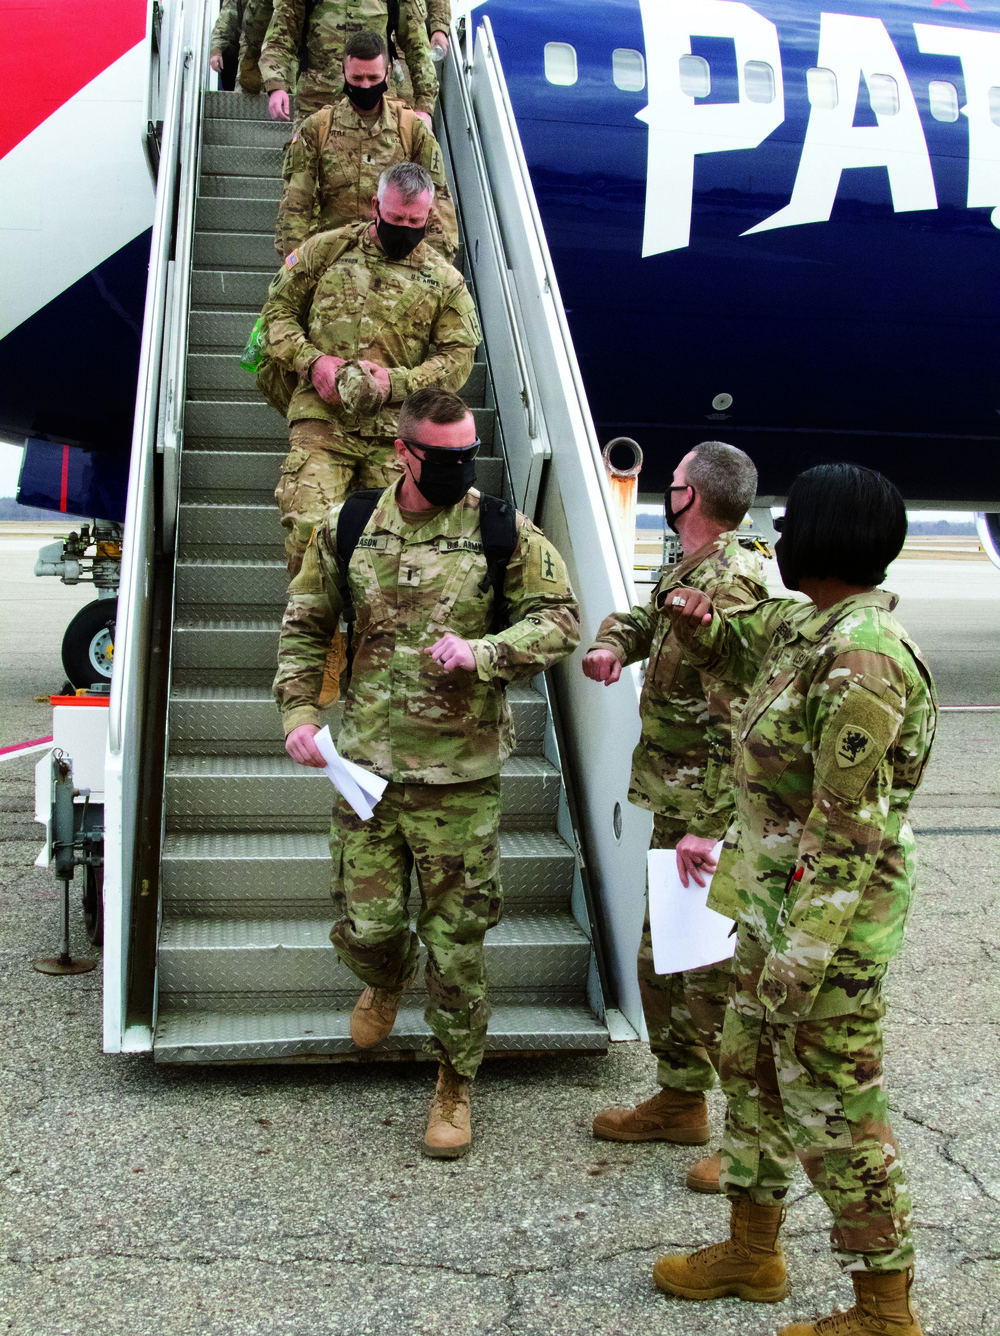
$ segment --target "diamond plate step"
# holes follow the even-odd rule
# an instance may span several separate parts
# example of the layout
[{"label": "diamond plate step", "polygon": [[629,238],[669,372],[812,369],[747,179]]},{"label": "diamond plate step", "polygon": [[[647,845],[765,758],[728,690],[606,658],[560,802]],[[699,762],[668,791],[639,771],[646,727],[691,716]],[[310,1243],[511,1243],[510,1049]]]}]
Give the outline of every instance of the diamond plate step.
[{"label": "diamond plate step", "polygon": [[[349,1036],[349,1010],[333,1011],[318,1003],[313,1009],[241,1013],[160,1011],[154,1042],[154,1060],[161,1063],[261,1061],[358,1054]],[[584,1005],[529,1005],[494,1005],[487,1040],[487,1055],[539,1050],[587,1053],[605,1052],[608,1045],[607,1029]],[[376,1052],[419,1052],[429,1032],[419,1007],[401,1007],[393,1032]]]},{"label": "diamond plate step", "polygon": [[[261,121],[271,124],[268,107],[268,97],[264,94],[253,97],[244,94],[240,91],[206,90],[204,94],[203,113],[203,121],[206,128],[211,121],[223,118],[230,119],[244,119]],[[290,130],[290,122],[283,122],[287,132]]]},{"label": "diamond plate step", "polygon": [[274,275],[274,267],[255,272],[243,272],[229,273],[217,270],[193,270],[191,278],[191,300],[193,308],[223,309],[236,307],[254,312],[254,318],[247,327],[248,334],[267,297],[268,287]]},{"label": "diamond plate step", "polygon": [[[273,238],[277,215],[277,200],[266,197],[254,197],[243,199],[208,197],[203,194],[199,199],[196,212],[196,233],[214,232],[247,233],[265,234]],[[272,254],[277,265],[277,256],[272,247]]]},{"label": "diamond plate step", "polygon": [[263,148],[277,148],[283,150],[285,144],[290,141],[293,131],[291,123],[273,121],[264,118],[208,117],[203,124],[203,144]]},{"label": "diamond plate step", "polygon": [[191,311],[189,325],[189,348],[204,351],[220,352],[238,358],[254,325],[259,314],[259,307],[244,310],[224,311]]},{"label": "diamond plate step", "polygon": [[[262,916],[265,905],[275,917],[288,917],[300,905],[314,918],[329,913],[330,854],[325,834],[248,832],[244,833],[172,833],[165,838],[161,873],[164,914],[170,918]],[[503,831],[500,836],[501,877],[506,907],[520,910],[566,908],[572,893],[575,855],[555,831]]]},{"label": "diamond plate step", "polygon": [[255,504],[277,506],[272,497],[280,474],[280,468],[288,448],[280,451],[184,451],[181,463],[181,484],[183,491],[213,493],[204,497],[184,496],[185,502],[198,500],[219,504],[246,504],[246,493],[262,493],[253,498]]},{"label": "diamond plate step", "polygon": [[[339,960],[329,939],[330,919],[246,920],[248,919],[169,919],[162,924],[158,953],[158,984],[163,1005],[169,1006],[169,994],[218,993],[252,991],[259,993],[307,992],[352,994],[359,991],[355,974]],[[488,932],[484,941],[487,967],[491,989],[531,989],[535,994],[549,990],[584,989],[589,964],[590,942],[568,912],[510,917]],[[412,992],[423,992],[422,970]]]},{"label": "diamond plate step", "polygon": [[273,607],[258,617],[252,614],[245,618],[203,618],[175,621],[171,662],[179,669],[214,668],[274,669],[276,664],[280,615]]},{"label": "diamond plate step", "polygon": [[284,534],[276,505],[273,501],[269,504],[247,505],[225,505],[213,503],[184,503],[179,507],[178,544],[180,555],[185,555],[184,548],[191,544],[217,546],[229,549],[235,547],[246,546],[284,549]]},{"label": "diamond plate step", "polygon": [[220,268],[230,271],[256,270],[270,267],[276,272],[280,263],[273,245],[273,232],[197,231],[194,238],[194,264],[204,268]]},{"label": "diamond plate step", "polygon": [[[229,609],[249,605],[264,605],[272,612],[283,607],[287,600],[288,572],[284,559],[276,557],[272,559],[259,558],[179,559],[175,571],[175,598],[178,609],[190,605],[208,605]],[[178,737],[173,731],[174,717],[172,713],[171,718],[172,742]]]},{"label": "diamond plate step", "polygon": [[283,152],[280,142],[277,147],[259,148],[204,144],[202,149],[201,170],[204,175],[249,177],[282,178]]},{"label": "diamond plate step", "polygon": [[259,199],[274,200],[275,208],[282,194],[283,184],[279,175],[273,179],[258,176],[214,175],[203,173],[200,179],[198,192],[199,198],[248,199]]},{"label": "diamond plate step", "polygon": [[[166,770],[164,806],[170,831],[299,830],[323,830],[328,825],[334,794],[333,788],[323,774],[298,765],[285,756],[183,756],[170,756]],[[559,772],[543,757],[512,757],[501,770],[502,815],[507,828],[519,824],[522,817],[543,818],[554,824],[560,789]]]},{"label": "diamond plate step", "polygon": [[[170,734],[172,755],[184,754],[192,744],[202,745],[202,753],[216,756],[241,753],[243,744],[273,741],[278,756],[284,751],[284,735],[271,690],[248,687],[199,687],[183,686],[172,691],[170,701]],[[519,755],[540,755],[544,740],[546,709],[544,698],[528,684],[515,684],[508,688],[507,697],[513,719]],[[288,578],[282,565],[281,574],[286,583]],[[225,563],[231,569],[240,563]],[[178,567],[178,588],[182,577]],[[185,579],[192,574],[188,568]],[[210,753],[207,744],[215,748]]]},{"label": "diamond plate step", "polygon": [[[245,440],[275,441],[282,445],[287,442],[287,427],[281,414],[264,402],[237,402],[188,399],[185,409],[185,434],[199,438],[241,438]],[[472,408],[478,434],[483,443],[483,450],[487,455],[492,451],[494,438],[495,410],[484,408]],[[251,387],[251,393],[257,393],[248,375],[245,379]]]}]

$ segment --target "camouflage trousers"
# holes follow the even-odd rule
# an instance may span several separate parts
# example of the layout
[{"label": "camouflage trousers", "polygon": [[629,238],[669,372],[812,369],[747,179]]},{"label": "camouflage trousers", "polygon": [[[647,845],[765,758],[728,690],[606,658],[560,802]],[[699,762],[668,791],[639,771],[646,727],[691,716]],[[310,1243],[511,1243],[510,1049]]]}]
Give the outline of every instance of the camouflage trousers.
[{"label": "camouflage trousers", "polygon": [[876,988],[848,1014],[827,1015],[828,1005],[838,1005],[837,988],[829,1000],[821,990],[814,1008],[820,1016],[796,1022],[768,1018],[755,993],[766,950],[741,924],[734,966],[735,984],[723,1031],[721,1077],[727,1100],[721,1183],[730,1198],[746,1194],[762,1205],[784,1200],[797,1158],[834,1216],[831,1242],[838,1261],[847,1270],[899,1271],[913,1265],[910,1198],[890,1124],[882,1071],[882,1019],[885,1009],[877,988],[885,966],[871,967]]},{"label": "camouflage trousers", "polygon": [[325,519],[332,507],[342,502],[349,492],[362,488],[390,486],[403,474],[393,450],[393,439],[386,437],[366,438],[350,435],[337,424],[320,419],[303,419],[291,424],[289,453],[282,465],[275,493],[283,525],[287,531],[285,545],[290,576],[297,574],[313,529]]},{"label": "camouflage trousers", "polygon": [[[499,866],[500,781],[498,775],[477,781],[451,784],[390,783],[370,820],[363,822],[341,798],[334,808],[330,842],[333,865],[332,891],[337,919],[329,935],[340,959],[367,985],[395,989],[416,973],[420,943],[426,948],[425,978],[428,996],[425,1019],[433,1034],[426,1046],[429,1052],[446,1057],[461,1076],[474,1077],[482,1059],[491,1009],[487,1000],[483,936],[503,917]],[[413,933],[407,909],[412,868],[416,868],[421,902]]]},{"label": "camouflage trousers", "polygon": [[[670,975],[657,974],[654,967],[647,890],[646,909],[637,961],[638,980],[651,1051],[657,1059],[657,1078],[660,1086],[688,1090],[707,1090],[714,1086],[719,1065],[721,1039],[731,975],[728,963]],[[686,823],[673,817],[655,814],[651,848],[672,850],[686,831]]]}]

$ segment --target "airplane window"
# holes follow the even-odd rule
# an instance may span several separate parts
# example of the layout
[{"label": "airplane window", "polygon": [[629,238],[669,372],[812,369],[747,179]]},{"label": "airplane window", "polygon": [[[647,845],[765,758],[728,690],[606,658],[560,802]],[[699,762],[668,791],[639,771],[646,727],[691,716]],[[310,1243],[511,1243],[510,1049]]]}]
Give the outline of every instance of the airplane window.
[{"label": "airplane window", "polygon": [[959,103],[957,90],[954,85],[946,81],[930,81],[928,85],[928,94],[931,114],[934,119],[944,122],[954,122],[958,120],[959,112]]},{"label": "airplane window", "polygon": [[613,80],[617,88],[626,91],[641,91],[645,86],[646,81],[644,56],[638,50],[617,47],[612,54]]},{"label": "airplane window", "polygon": [[1000,87],[993,86],[988,91],[988,97],[991,121],[996,125],[1000,126]]},{"label": "airplane window", "polygon": [[555,85],[570,86],[576,83],[578,79],[577,53],[573,45],[562,42],[549,42],[544,45],[544,70],[547,81]]},{"label": "airplane window", "polygon": [[806,73],[808,101],[813,108],[832,110],[838,105],[838,90],[837,79],[834,71],[824,68],[814,67],[808,69]]},{"label": "airplane window", "polygon": [[747,99],[752,102],[759,103],[771,103],[775,97],[775,86],[774,73],[770,64],[759,61],[747,61],[744,65],[744,80]]},{"label": "airplane window", "polygon": [[871,108],[876,115],[888,116],[897,114],[900,106],[898,85],[894,77],[886,74],[873,74],[866,77]]},{"label": "airplane window", "polygon": [[711,76],[709,63],[704,57],[687,54],[680,57],[679,61],[680,81],[682,91],[689,96],[697,98],[710,96],[711,90]]}]

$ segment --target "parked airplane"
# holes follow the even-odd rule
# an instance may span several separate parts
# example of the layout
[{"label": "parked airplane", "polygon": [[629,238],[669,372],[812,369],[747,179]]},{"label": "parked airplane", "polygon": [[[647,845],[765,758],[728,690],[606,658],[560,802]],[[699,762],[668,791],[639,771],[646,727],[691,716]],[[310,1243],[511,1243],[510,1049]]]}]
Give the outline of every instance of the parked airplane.
[{"label": "parked airplane", "polygon": [[[994,368],[1000,318],[990,281],[1000,223],[1000,24],[974,0],[842,1],[850,13],[827,13],[811,0],[605,0],[477,0],[467,14],[490,16],[599,436],[634,436],[645,450],[644,492],[661,490],[677,457],[698,440],[717,434],[745,446],[759,464],[762,495],[779,498],[798,469],[821,459],[850,458],[883,469],[913,505],[1000,511],[1000,392]],[[0,432],[28,440],[18,494],[21,502],[97,517],[105,558],[113,560],[124,506],[152,204],[148,167],[157,157],[147,76],[156,77],[161,7],[143,1],[51,0],[12,32],[14,68],[35,71],[23,84],[5,84],[0,189],[8,220],[0,238],[5,285],[0,307]],[[82,624],[67,657],[78,677],[109,676],[113,609]],[[980,529],[995,558],[998,532],[995,514]],[[48,552],[45,573],[73,572]]]}]

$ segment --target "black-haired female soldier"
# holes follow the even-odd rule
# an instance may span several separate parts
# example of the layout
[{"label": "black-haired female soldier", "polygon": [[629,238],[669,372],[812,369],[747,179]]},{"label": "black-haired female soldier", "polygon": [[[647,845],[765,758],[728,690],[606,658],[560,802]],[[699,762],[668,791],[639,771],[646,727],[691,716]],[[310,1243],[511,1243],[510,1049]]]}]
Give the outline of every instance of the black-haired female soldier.
[{"label": "black-haired female soldier", "polygon": [[913,886],[913,837],[906,813],[929,756],[936,720],[936,700],[930,670],[892,613],[898,598],[876,587],[906,538],[906,511],[898,491],[881,474],[842,463],[810,469],[792,485],[776,553],[783,582],[812,601],[777,599],[719,613],[699,591],[673,589],[666,595],[692,662],[725,680],[752,683],[745,710],[733,729],[738,855],[731,882],[713,888],[713,903],[739,919],[733,986],[723,1034],[721,1075],[728,1103],[721,1183],[732,1203],[731,1239],[691,1255],[660,1258],[653,1275],[660,1288],[690,1299],[729,1296],[775,1302],[787,1294],[786,1265],[777,1240],[796,1156],[834,1215],[831,1243],[854,1283],[856,1302],[849,1312],[783,1328],[782,1336],[918,1336],[921,1330],[908,1302],[913,1262],[909,1197],[889,1122],[882,1072],[882,982],[888,962],[900,949]]}]

